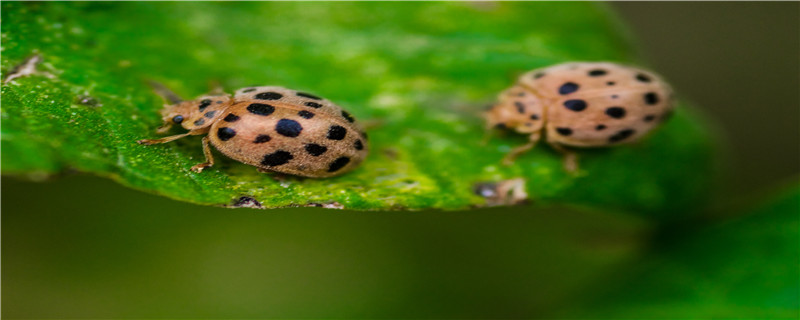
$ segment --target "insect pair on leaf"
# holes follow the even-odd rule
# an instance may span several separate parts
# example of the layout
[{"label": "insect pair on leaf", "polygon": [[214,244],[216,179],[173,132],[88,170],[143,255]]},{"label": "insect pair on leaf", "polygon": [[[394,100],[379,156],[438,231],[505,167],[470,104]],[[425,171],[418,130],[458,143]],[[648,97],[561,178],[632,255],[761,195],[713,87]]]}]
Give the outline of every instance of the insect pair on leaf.
[{"label": "insect pair on leaf", "polygon": [[[214,164],[209,144],[231,158],[262,170],[316,178],[336,176],[356,168],[365,158],[368,152],[367,134],[349,113],[331,102],[311,94],[279,87],[249,87],[238,90],[232,96],[220,92],[184,102],[160,85],[154,85],[168,103],[161,112],[164,124],[158,131],[164,133],[174,124],[182,125],[189,132],[159,139],[139,140],[140,144],[150,145],[169,142],[190,135],[206,135],[202,141],[206,162],[193,166],[192,171],[199,172]],[[572,173],[578,169],[576,153],[567,147],[607,147],[638,141],[665,119],[673,108],[671,87],[658,76],[645,70],[608,62],[573,62],[537,69],[523,74],[513,86],[500,94],[498,102],[484,113],[488,130],[500,128],[528,135],[528,142],[511,150],[503,160],[504,164],[511,164],[517,156],[533,148],[543,138],[550,146],[564,154],[564,168]]]}]

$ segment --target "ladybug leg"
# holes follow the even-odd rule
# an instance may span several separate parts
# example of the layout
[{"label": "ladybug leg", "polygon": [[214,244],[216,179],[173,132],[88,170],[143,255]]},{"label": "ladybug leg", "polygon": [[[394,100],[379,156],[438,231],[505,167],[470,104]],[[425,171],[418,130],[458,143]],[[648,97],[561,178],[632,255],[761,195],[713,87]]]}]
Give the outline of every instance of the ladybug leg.
[{"label": "ladybug leg", "polygon": [[529,142],[521,146],[516,147],[507,154],[502,161],[504,165],[508,166],[512,165],[516,158],[520,155],[528,151],[534,147],[540,138],[540,132],[534,132],[529,137]]},{"label": "ladybug leg", "polygon": [[563,155],[563,161],[562,161],[564,169],[568,172],[573,173],[577,172],[579,168],[578,164],[577,153],[574,151],[568,149],[561,145],[557,143],[549,142],[549,145],[554,149]]},{"label": "ladybug leg", "polygon": [[160,134],[163,134],[169,131],[172,127],[172,122],[165,122],[163,125],[157,128],[156,132]]},{"label": "ladybug leg", "polygon": [[258,167],[257,166],[257,171],[260,173],[273,173],[273,171],[266,169]]},{"label": "ladybug leg", "polygon": [[280,182],[288,180],[290,176],[288,175],[282,174],[282,173],[259,167],[256,168],[259,173],[270,174],[270,177],[275,180]]},{"label": "ladybug leg", "polygon": [[173,141],[182,138],[191,134],[193,133],[191,132],[187,132],[187,133],[176,135],[166,137],[159,139],[148,139],[138,140],[137,143],[142,145],[146,145],[161,144]]},{"label": "ladybug leg", "polygon": [[210,167],[214,165],[214,160],[209,145],[209,140],[208,136],[204,136],[202,140],[203,151],[206,161],[206,162],[195,165],[190,169],[197,173],[201,173],[203,169]]},{"label": "ladybug leg", "polygon": [[[487,123],[487,126],[485,127],[484,134],[482,138],[479,143],[482,147],[483,146],[487,145],[491,138],[496,134],[501,136],[505,136],[509,131],[509,127],[503,123],[498,123],[493,125]],[[538,140],[538,136],[536,139]]]}]

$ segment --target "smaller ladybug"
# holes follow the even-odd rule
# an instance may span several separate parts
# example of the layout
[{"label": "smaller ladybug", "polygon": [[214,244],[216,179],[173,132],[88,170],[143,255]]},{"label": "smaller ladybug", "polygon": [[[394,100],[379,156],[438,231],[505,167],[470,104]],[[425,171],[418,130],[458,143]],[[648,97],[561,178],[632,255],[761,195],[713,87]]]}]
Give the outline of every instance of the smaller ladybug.
[{"label": "smaller ladybug", "polygon": [[138,140],[139,144],[148,145],[166,143],[190,135],[204,135],[202,142],[206,162],[195,165],[190,169],[198,173],[214,164],[209,144],[230,158],[257,167],[261,171],[268,171],[315,178],[331,177],[353,170],[364,160],[368,152],[367,136],[351,114],[326,99],[311,94],[274,86],[240,88],[233,96],[225,94],[209,94],[190,101],[183,101],[163,87],[155,85],[156,89],[170,104],[165,105],[161,112],[164,124],[157,132],[164,133],[175,123],[190,131],[182,134],[156,139]]},{"label": "smaller ladybug", "polygon": [[606,147],[635,142],[643,137],[667,118],[673,108],[671,88],[657,74],[637,68],[608,62],[573,62],[537,69],[523,74],[514,86],[499,94],[499,102],[491,107],[485,114],[488,129],[495,128],[512,130],[529,136],[529,142],[511,150],[503,160],[504,164],[510,165],[517,156],[531,149],[542,138],[555,149],[564,154],[564,166],[567,171],[576,171],[578,166],[575,153],[564,147]]}]

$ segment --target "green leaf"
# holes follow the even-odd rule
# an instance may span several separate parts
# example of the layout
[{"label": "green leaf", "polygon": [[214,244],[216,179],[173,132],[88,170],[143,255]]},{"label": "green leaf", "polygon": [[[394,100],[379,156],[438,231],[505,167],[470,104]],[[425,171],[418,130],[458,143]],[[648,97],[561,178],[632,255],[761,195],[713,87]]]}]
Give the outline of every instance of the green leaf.
[{"label": "green leaf", "polygon": [[[2,173],[43,177],[71,169],[107,176],[131,187],[198,204],[231,205],[244,197],[257,200],[265,207],[324,205],[354,209],[408,209],[431,208],[460,209],[486,205],[488,201],[472,191],[477,184],[523,178],[530,201],[578,204],[668,216],[689,212],[704,202],[713,173],[712,140],[704,124],[685,104],[665,126],[643,142],[629,147],[580,151],[582,174],[576,177],[563,172],[560,154],[543,145],[522,156],[512,167],[501,166],[500,161],[509,148],[525,143],[525,136],[494,137],[486,146],[479,143],[484,134],[481,110],[520,73],[533,68],[574,60],[634,61],[632,48],[606,5],[595,3],[454,2],[406,3],[349,2],[125,3],[32,3],[8,2],[2,3],[3,71],[6,80],[14,68],[34,56],[41,58],[37,74],[17,78],[2,86]],[[203,160],[199,138],[186,138],[166,145],[140,146],[135,140],[156,137],[161,101],[145,84],[146,79],[160,81],[187,98],[207,92],[209,82],[218,81],[228,92],[249,85],[278,85],[310,92],[332,99],[360,119],[381,123],[369,130],[371,153],[360,169],[332,179],[276,178],[217,154],[218,165],[197,175],[188,169]]]},{"label": "green leaf", "polygon": [[800,271],[798,267],[800,235],[800,187],[794,186],[758,207],[740,214],[739,218],[720,224],[696,227],[682,225],[664,234],[654,252],[606,277],[600,283],[584,290],[590,297],[588,304],[576,303],[561,316],[617,318],[794,318],[800,317]]}]

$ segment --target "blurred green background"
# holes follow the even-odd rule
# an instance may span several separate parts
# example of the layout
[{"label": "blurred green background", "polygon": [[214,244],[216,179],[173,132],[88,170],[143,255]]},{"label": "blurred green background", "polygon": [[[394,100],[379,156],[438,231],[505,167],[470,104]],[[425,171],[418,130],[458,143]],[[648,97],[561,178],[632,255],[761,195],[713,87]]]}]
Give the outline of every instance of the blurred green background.
[{"label": "blurred green background", "polygon": [[728,141],[730,173],[726,192],[736,196],[749,194],[779,181],[796,180],[800,164],[800,32],[800,7],[797,3],[757,2],[716,3],[712,2],[681,3],[655,2],[614,2],[614,6],[629,25],[642,49],[645,59],[670,80],[682,98],[694,101],[719,123],[720,129]]},{"label": "blurred green background", "polygon": [[501,318],[572,317],[798,317],[798,200],[797,187],[800,110],[800,9],[797,3],[612,3],[641,45],[643,58],[673,83],[682,98],[694,101],[711,118],[716,119],[728,143],[728,180],[720,191],[730,201],[704,217],[662,226],[631,215],[610,214],[581,208],[501,208],[454,212],[347,212],[305,208],[266,211],[195,206],[131,190],[104,179],[74,174],[43,182],[28,182],[5,176],[2,181],[2,317],[7,318],[240,317],[370,317]]}]

